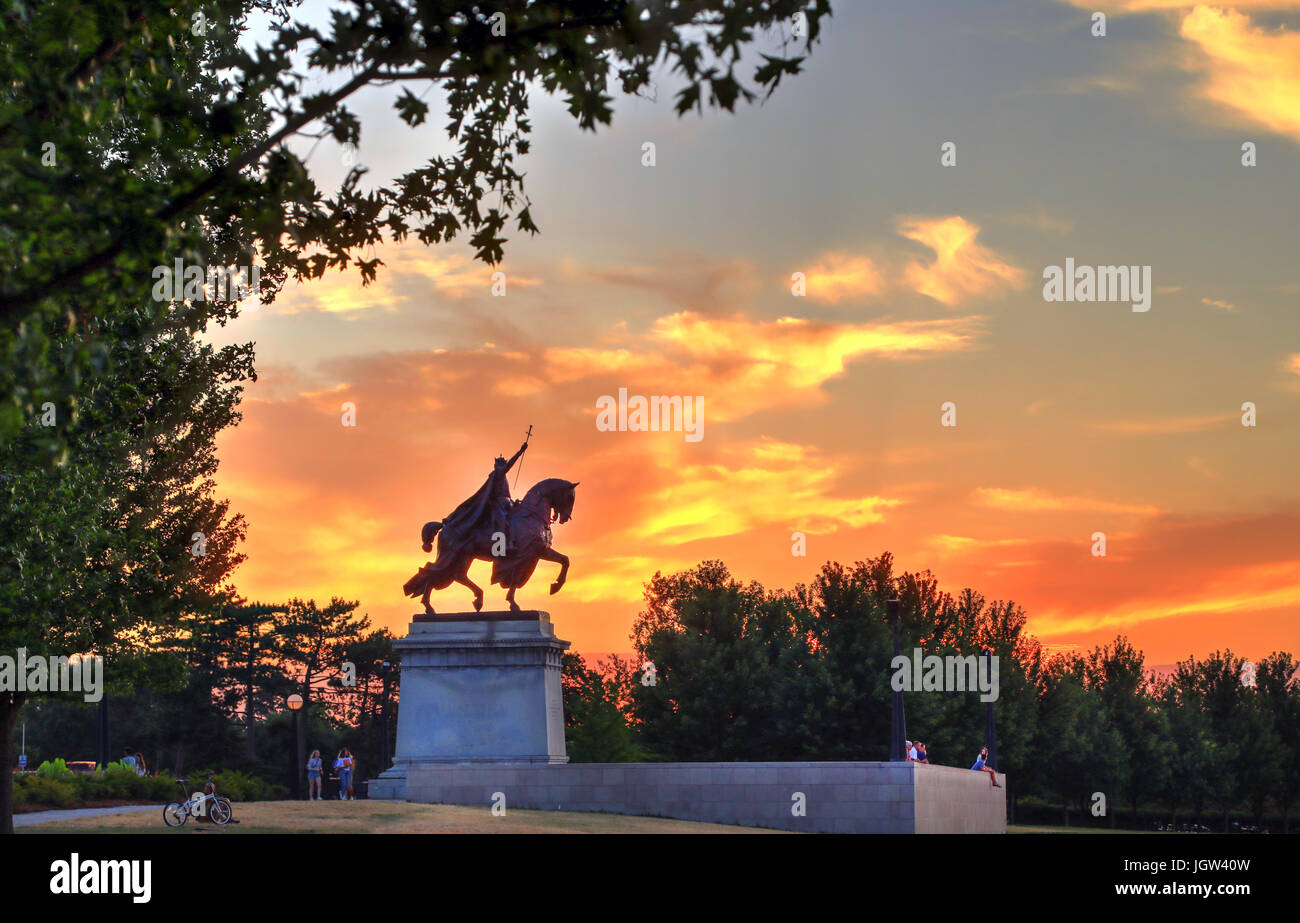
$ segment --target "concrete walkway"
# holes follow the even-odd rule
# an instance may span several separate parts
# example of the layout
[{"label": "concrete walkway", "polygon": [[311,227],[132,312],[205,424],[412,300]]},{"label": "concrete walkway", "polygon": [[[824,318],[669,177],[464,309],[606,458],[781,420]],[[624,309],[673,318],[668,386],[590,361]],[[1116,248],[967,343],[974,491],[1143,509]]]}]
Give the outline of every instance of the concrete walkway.
[{"label": "concrete walkway", "polygon": [[140,811],[162,811],[162,805],[127,805],[114,807],[54,810],[17,814],[13,816],[14,828],[53,821],[101,816]]}]

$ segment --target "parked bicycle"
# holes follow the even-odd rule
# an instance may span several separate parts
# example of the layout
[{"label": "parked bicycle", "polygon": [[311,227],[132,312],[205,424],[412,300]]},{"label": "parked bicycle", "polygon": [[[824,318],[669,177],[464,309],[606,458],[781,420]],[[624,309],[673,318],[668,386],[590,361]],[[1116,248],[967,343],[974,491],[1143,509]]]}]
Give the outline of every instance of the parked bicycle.
[{"label": "parked bicycle", "polygon": [[183,800],[170,802],[164,808],[164,821],[168,826],[177,827],[183,826],[190,817],[201,818],[205,816],[214,824],[224,826],[232,819],[233,811],[229,799],[217,794],[215,784],[209,775],[203,792],[190,795],[186,787],[188,779],[176,779]]}]

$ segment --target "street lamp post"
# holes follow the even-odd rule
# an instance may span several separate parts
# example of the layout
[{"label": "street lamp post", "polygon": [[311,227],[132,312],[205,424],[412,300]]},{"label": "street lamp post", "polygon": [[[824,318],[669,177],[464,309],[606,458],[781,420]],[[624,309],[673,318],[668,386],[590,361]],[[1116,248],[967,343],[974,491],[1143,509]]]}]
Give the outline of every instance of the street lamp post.
[{"label": "street lamp post", "polygon": [[386,659],[382,663],[382,689],[381,718],[383,725],[383,760],[379,771],[384,772],[391,764],[392,754],[390,746],[390,733],[388,705],[392,664]]},{"label": "street lamp post", "polygon": [[301,796],[301,780],[305,765],[304,744],[303,735],[301,731],[301,719],[300,712],[303,706],[303,699],[301,695],[293,694],[287,698],[286,703],[294,716],[294,733],[296,741],[297,757],[297,762],[294,773],[293,795],[296,801]]},{"label": "street lamp post", "polygon": [[[988,752],[987,765],[996,771],[998,766],[996,729],[995,724],[994,703],[990,700],[986,705],[986,745]],[[991,650],[987,648],[983,651],[984,658],[992,658]],[[988,660],[986,662],[985,676],[992,676]]]},{"label": "street lamp post", "polygon": [[[906,726],[903,694],[902,690],[894,690],[892,696],[891,732],[889,761],[906,761]],[[887,613],[893,628],[893,646],[895,659],[900,655],[900,614],[901,602],[897,599],[887,600]]]},{"label": "street lamp post", "polygon": [[97,735],[97,759],[99,770],[106,769],[111,759],[109,737],[109,699],[107,695],[103,695],[99,701],[98,706]]}]

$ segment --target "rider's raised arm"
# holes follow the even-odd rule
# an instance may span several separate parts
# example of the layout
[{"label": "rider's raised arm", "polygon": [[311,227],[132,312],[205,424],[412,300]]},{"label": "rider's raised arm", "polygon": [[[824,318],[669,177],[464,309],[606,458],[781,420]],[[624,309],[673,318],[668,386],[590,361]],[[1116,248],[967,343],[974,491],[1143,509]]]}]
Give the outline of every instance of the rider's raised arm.
[{"label": "rider's raised arm", "polygon": [[509,460],[504,471],[509,471],[523,454],[527,447],[527,443],[520,446],[520,448]]}]

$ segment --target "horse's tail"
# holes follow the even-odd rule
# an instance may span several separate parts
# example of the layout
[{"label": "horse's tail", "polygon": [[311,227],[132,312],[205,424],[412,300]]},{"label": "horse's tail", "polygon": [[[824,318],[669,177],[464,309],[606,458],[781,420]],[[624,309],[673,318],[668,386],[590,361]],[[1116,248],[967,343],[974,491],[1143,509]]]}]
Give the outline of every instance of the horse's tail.
[{"label": "horse's tail", "polygon": [[433,540],[440,530],[442,526],[442,521],[430,521],[423,526],[421,534],[423,550],[427,553],[432,552],[433,544]]}]

